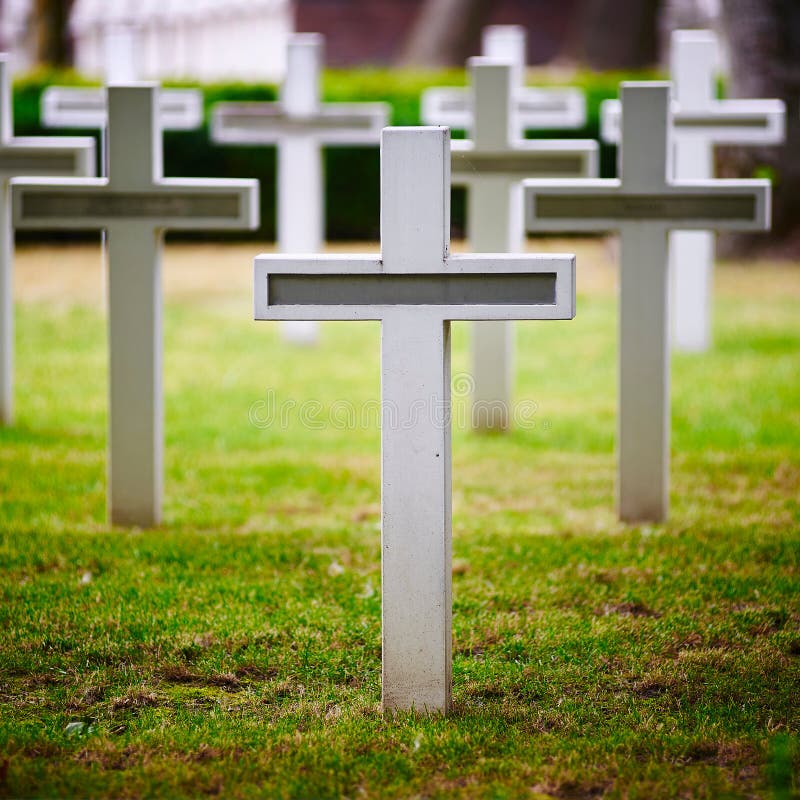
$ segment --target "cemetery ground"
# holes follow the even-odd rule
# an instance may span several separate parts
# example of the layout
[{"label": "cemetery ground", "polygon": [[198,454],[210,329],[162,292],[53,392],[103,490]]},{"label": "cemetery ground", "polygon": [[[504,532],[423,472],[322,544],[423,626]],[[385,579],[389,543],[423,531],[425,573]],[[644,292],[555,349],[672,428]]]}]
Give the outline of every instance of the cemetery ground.
[{"label": "cemetery ground", "polygon": [[726,263],[716,272],[715,347],[708,355],[673,355],[672,518],[664,525],[632,526],[617,523],[614,511],[616,372],[616,274],[605,246],[595,240],[547,243],[547,250],[578,252],[578,312],[575,321],[517,324],[516,429],[508,436],[476,436],[466,431],[467,326],[453,326],[454,714],[447,719],[380,715],[379,325],[325,323],[318,349],[287,348],[274,325],[251,321],[252,246],[169,245],[165,263],[166,520],[158,530],[109,529],[105,521],[106,352],[102,278],[97,247],[22,248],[17,259],[17,425],[0,433],[0,796],[453,797],[648,798],[797,796],[800,741],[800,269],[787,263]]}]

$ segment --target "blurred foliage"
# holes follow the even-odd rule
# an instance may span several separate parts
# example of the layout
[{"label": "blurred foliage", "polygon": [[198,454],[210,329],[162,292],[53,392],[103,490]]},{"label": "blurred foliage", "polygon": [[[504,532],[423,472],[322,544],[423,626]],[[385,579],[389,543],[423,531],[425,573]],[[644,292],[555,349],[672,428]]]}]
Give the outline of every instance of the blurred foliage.
[{"label": "blurred foliage", "polygon": [[[215,238],[272,240],[275,236],[275,200],[276,156],[274,147],[254,146],[219,146],[210,142],[208,124],[212,105],[226,101],[274,101],[277,96],[277,86],[267,84],[221,83],[201,86],[190,82],[167,82],[169,86],[198,87],[203,89],[206,117],[204,127],[196,131],[165,132],[164,141],[165,174],[169,176],[200,177],[255,177],[261,181],[261,228],[255,233],[213,234]],[[326,200],[326,230],[328,240],[376,240],[379,233],[379,153],[376,147],[332,147],[325,150]],[[463,86],[467,82],[464,70],[411,71],[369,68],[357,70],[327,70],[323,80],[323,98],[329,102],[382,101],[390,104],[392,125],[420,125],[420,95],[429,86]],[[547,71],[539,70],[529,72],[528,83],[538,86],[570,85],[583,88],[587,99],[587,123],[582,129],[542,130],[528,133],[529,138],[599,138],[599,106],[603,99],[617,96],[619,81],[632,78],[647,79],[658,77],[655,73],[597,73],[583,71],[555,76]],[[47,135],[55,131],[42,128],[39,115],[41,93],[49,85],[92,85],[74,71],[39,70],[16,80],[14,96],[15,131],[19,135]],[[452,231],[454,236],[463,235],[465,211],[465,192],[458,189],[453,192]],[[615,173],[615,148],[601,143],[601,176],[612,177]],[[63,133],[97,135],[96,131],[70,131]]]}]

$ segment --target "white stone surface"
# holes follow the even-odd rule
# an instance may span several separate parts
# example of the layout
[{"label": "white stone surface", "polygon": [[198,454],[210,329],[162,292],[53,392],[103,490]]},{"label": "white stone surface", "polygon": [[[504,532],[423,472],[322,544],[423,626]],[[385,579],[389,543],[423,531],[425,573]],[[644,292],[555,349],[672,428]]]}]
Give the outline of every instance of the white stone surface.
[{"label": "white stone surface", "polygon": [[[525,86],[526,51],[526,34],[524,28],[512,24],[484,27],[482,38],[483,56],[508,62],[512,65],[513,77],[513,126],[515,135],[522,138],[526,129],[560,128],[565,129],[582,127],[586,120],[586,109],[585,98],[581,90],[573,88],[543,89]],[[473,113],[471,93],[467,88],[434,87],[423,92],[421,100],[421,118],[424,123],[430,125],[444,125],[468,131],[472,131]]]},{"label": "white stone surface", "polygon": [[381,151],[381,256],[265,255],[256,258],[254,280],[255,319],[297,319],[380,320],[382,324],[382,498],[383,708],[447,713],[451,700],[451,554],[450,319],[565,319],[574,317],[574,256],[449,255],[450,139],[447,128],[387,128],[383,133]]},{"label": "white stone surface", "polygon": [[483,28],[482,33],[482,55],[487,58],[510,63],[514,72],[512,80],[515,87],[524,85],[527,60],[527,35],[523,26],[517,25],[490,25]]},{"label": "white stone surface", "polygon": [[112,524],[152,526],[160,522],[163,478],[163,428],[160,258],[164,230],[252,229],[258,225],[258,181],[248,180],[163,179],[162,133],[157,123],[157,87],[150,85],[111,87],[108,91],[109,178],[90,179],[30,179],[11,182],[15,226],[30,229],[103,229],[108,233],[110,386],[109,403],[109,511]]},{"label": "white stone surface", "polygon": [[[521,181],[533,177],[597,177],[597,143],[590,140],[528,140],[520,138],[514,129],[513,116],[514,67],[510,62],[484,57],[475,57],[468,60],[474,115],[473,138],[469,140],[452,140],[452,184],[468,187],[468,234],[473,252],[510,253],[523,251],[524,235]],[[513,381],[513,322],[506,320],[472,323],[472,406],[470,418],[473,428],[489,431],[504,431],[510,427]]]},{"label": "white stone surface", "polygon": [[104,79],[107,84],[129,83],[140,79],[141,73],[138,63],[137,30],[133,24],[123,22],[109,24],[103,44],[105,70]]},{"label": "white stone surface", "polygon": [[13,74],[34,68],[36,64],[36,53],[37,45],[33,9],[33,0],[4,0],[0,5],[0,50],[5,56],[8,64]]},{"label": "white stone surface", "polygon": [[0,425],[11,425],[14,415],[14,389],[13,366],[14,340],[13,265],[14,238],[11,215],[9,179],[22,176],[61,176],[68,175],[89,176],[94,174],[95,161],[94,142],[91,138],[37,137],[14,137],[11,77],[7,58],[0,56],[0,331]]},{"label": "white stone surface", "polygon": [[668,233],[673,230],[765,230],[770,220],[770,187],[768,181],[715,180],[681,181],[673,180],[669,83],[622,83],[623,127],[620,180],[541,180],[525,182],[526,230],[539,232],[619,231],[621,254],[618,444],[619,461],[618,488],[619,516],[626,521],[662,521],[668,514],[670,405],[669,400],[668,276]]},{"label": "white stone surface", "polygon": [[[278,103],[220,103],[213,108],[212,139],[221,144],[276,144],[278,148],[277,215],[277,243],[281,253],[309,253],[319,251],[324,241],[324,182],[322,147],[332,145],[379,144],[381,130],[388,123],[389,107],[382,103],[322,103],[320,97],[321,72],[324,61],[324,38],[319,34],[295,34],[288,42],[287,71]],[[314,344],[319,336],[315,321],[283,322],[282,332],[286,341],[307,345]]]},{"label": "white stone surface", "polygon": [[[674,85],[674,142],[675,146],[674,177],[679,180],[702,180],[712,178],[714,173],[714,146],[721,144],[778,144],[785,138],[785,110],[783,102],[778,100],[716,100],[716,81],[719,59],[717,39],[711,31],[679,30],[672,34],[671,75]],[[711,345],[712,293],[715,240],[712,231],[674,231],[670,236],[670,269],[673,298],[671,315],[672,341],[677,349],[689,352],[705,352]],[[620,137],[620,106],[618,101],[605,101],[601,106],[602,134],[607,141],[618,142]]]}]

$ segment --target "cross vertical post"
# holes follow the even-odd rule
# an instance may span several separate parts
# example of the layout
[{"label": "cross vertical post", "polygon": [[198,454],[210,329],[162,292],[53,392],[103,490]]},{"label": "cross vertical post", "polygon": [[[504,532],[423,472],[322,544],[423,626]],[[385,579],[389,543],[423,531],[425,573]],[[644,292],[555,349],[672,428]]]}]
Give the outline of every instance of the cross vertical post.
[{"label": "cross vertical post", "polygon": [[[309,130],[281,139],[278,145],[277,164],[278,172],[277,235],[279,250],[283,253],[309,253],[319,251],[323,246],[325,225],[324,212],[324,178],[323,155],[313,132]],[[281,100],[286,111],[291,116],[311,118],[319,110],[321,93],[320,79],[324,60],[324,39],[320,34],[308,33],[291,36],[287,46],[287,68],[284,82],[281,88]],[[306,345],[316,343],[319,337],[319,325],[316,321],[298,320],[281,322],[281,332],[288,341]]]},{"label": "cross vertical post", "polygon": [[[713,270],[715,254],[715,235],[713,231],[672,231],[669,236],[672,341],[677,349],[690,352],[707,351],[711,341]],[[689,113],[702,113],[716,101],[716,77],[718,58],[716,37],[708,31],[674,31],[671,39],[670,72],[674,85],[674,96],[679,108]],[[712,140],[703,136],[675,137],[674,176],[677,180],[712,179],[714,172],[714,150]]]},{"label": "cross vertical post", "polygon": [[14,360],[14,301],[13,278],[13,232],[10,196],[4,180],[0,191],[0,232],[7,231],[11,235],[5,236],[0,233],[0,424],[7,426],[13,424],[14,414],[14,389],[13,382]]},{"label": "cross vertical post", "polygon": [[[667,233],[659,222],[624,223],[624,232],[620,238],[620,305],[618,375],[619,385],[618,432],[619,466],[618,507],[622,519],[663,518],[668,507],[669,477],[669,366],[668,337]],[[639,91],[635,102],[623,103],[622,123],[625,146],[621,151],[621,179],[627,191],[647,193],[664,192],[671,172],[672,149],[668,86],[661,86],[657,90]]]},{"label": "cross vertical post", "polygon": [[13,110],[10,65],[6,56],[0,56],[0,426],[12,425],[14,418],[14,323],[13,268],[14,238],[9,180],[21,176],[48,175],[92,175],[94,171],[94,143],[91,138],[59,137],[15,137],[13,129]]},{"label": "cross vertical post", "polygon": [[[162,287],[161,274],[161,257],[163,230],[146,219],[111,222],[107,225],[108,273],[109,395],[109,475],[108,512],[113,523],[154,525],[160,521],[163,487]],[[155,94],[149,86],[132,86],[120,92],[113,88],[109,90],[108,115],[109,188],[131,192],[147,191],[162,173],[162,135],[158,127],[154,105]]]},{"label": "cross vertical post", "polygon": [[[279,142],[278,159],[278,238],[280,251],[284,253],[316,253],[322,245],[324,227],[322,154],[311,131],[284,138]],[[319,95],[320,73],[322,67],[324,40],[319,34],[303,34],[292,37],[287,48],[287,72],[281,91],[281,101],[288,114],[300,117],[312,117],[319,109]]]},{"label": "cross vertical post", "polygon": [[[514,326],[511,320],[493,320],[471,323],[472,372],[471,423],[476,429],[505,431],[509,429],[513,388]],[[510,185],[507,175],[485,175],[471,186],[467,200],[468,234],[473,252],[521,252],[524,238],[522,211],[521,183]],[[475,149],[497,151],[508,149],[512,141],[513,88],[514,66],[507,64],[470,59],[468,65],[472,81]],[[489,36],[490,45],[500,45]]]},{"label": "cross vertical post", "polygon": [[[381,380],[384,411],[382,429],[382,555],[383,707],[449,710],[451,677],[451,565],[450,322],[434,316],[423,320],[412,308],[399,307],[384,317],[381,338]],[[384,269],[387,273],[432,272],[440,271],[449,251],[449,138],[436,131],[414,138],[392,129],[385,131],[382,143],[381,232]]]},{"label": "cross vertical post", "polygon": [[[453,140],[452,145],[453,184],[467,186],[468,235],[473,252],[496,253],[522,252],[524,241],[522,179],[536,176],[590,177],[597,174],[597,143],[585,140],[530,140],[517,138],[514,120],[514,64],[478,56],[468,60],[472,96],[473,136],[471,140]],[[476,430],[502,432],[510,428],[514,367],[514,326],[510,319],[473,322],[471,326],[472,383],[470,424]]]}]

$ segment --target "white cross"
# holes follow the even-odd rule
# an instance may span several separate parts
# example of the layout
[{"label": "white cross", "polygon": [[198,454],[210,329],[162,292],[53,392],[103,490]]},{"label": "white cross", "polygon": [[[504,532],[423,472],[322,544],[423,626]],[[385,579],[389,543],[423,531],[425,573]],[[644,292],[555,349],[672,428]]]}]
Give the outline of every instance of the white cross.
[{"label": "white cross", "polygon": [[255,260],[255,319],[304,320],[380,320],[382,324],[382,498],[383,708],[446,712],[450,705],[451,663],[451,551],[450,320],[567,319],[574,317],[574,256],[486,255],[449,255],[450,137],[448,128],[385,128],[381,145],[381,256],[313,255],[282,256],[262,255]]},{"label": "white cross", "polygon": [[[297,34],[290,38],[287,55],[287,70],[279,103],[221,103],[214,107],[212,122],[212,140],[224,144],[278,144],[277,242],[281,253],[305,253],[318,251],[324,243],[324,189],[322,151],[323,145],[379,144],[381,129],[388,123],[388,107],[382,103],[320,103],[320,77],[323,61],[324,38],[318,34]],[[314,343],[318,334],[316,322],[308,322],[283,325],[283,333],[287,339],[300,343]]]},{"label": "white cross", "polygon": [[[674,31],[671,41],[671,76],[675,86],[674,123],[674,177],[679,180],[709,179],[714,175],[714,146],[726,144],[779,144],[785,138],[785,106],[781,100],[717,100],[715,91],[718,60],[717,38],[709,31]],[[673,295],[672,309],[672,340],[677,349],[693,352],[708,350],[711,339],[711,301],[714,255],[714,234],[709,231],[674,231],[670,238],[670,276]],[[601,107],[601,132],[605,140],[619,143],[620,139],[620,101],[605,101]]]},{"label": "white cross", "polygon": [[670,85],[666,83],[622,83],[623,137],[620,180],[529,181],[525,183],[526,221],[528,231],[620,231],[620,247],[619,444],[619,516],[626,521],[661,521],[668,513],[668,499],[670,406],[669,402],[668,273],[668,232],[675,229],[764,230],[769,226],[770,185],[767,181],[718,180],[673,181],[671,163]]},{"label": "white cross", "polygon": [[0,425],[11,425],[14,416],[13,391],[14,314],[13,295],[13,260],[14,240],[8,182],[14,177],[37,175],[93,175],[95,166],[94,141],[90,138],[38,137],[14,137],[13,132],[13,114],[10,66],[7,57],[0,55],[0,182],[0,295]]},{"label": "white cross", "polygon": [[[524,239],[522,179],[534,177],[596,177],[598,144],[591,140],[528,140],[517,137],[513,125],[513,64],[477,56],[468,60],[474,115],[473,140],[452,140],[452,183],[468,187],[468,231],[472,252],[522,252]],[[473,380],[471,422],[476,429],[501,431],[509,428],[513,374],[513,324],[508,319],[474,323],[471,327],[472,367]]]},{"label": "white cross", "polygon": [[[522,26],[489,26],[483,30],[483,56],[510,62],[513,68],[513,96],[514,100],[513,127],[516,136],[523,137],[526,129],[543,129],[552,128],[565,129],[582,127],[586,121],[586,103],[582,91],[574,88],[557,88],[548,89],[527,87],[523,84],[526,61],[526,34]],[[467,88],[433,87],[423,92],[421,100],[421,119],[426,124],[439,124],[470,131],[474,123],[474,113],[471,94]]]},{"label": "white cross", "polygon": [[[65,128],[100,129],[103,133],[107,125],[107,97],[105,88],[52,86],[45,89],[41,97],[41,120],[45,127]],[[103,55],[106,85],[134,83],[140,79],[138,64],[140,30],[129,15],[108,22],[103,35]],[[162,130],[194,130],[203,124],[203,99],[201,90],[191,89],[162,89],[159,93],[159,123]]]},{"label": "white cross", "polygon": [[258,181],[251,180],[163,179],[161,132],[157,123],[157,87],[148,84],[110,88],[108,92],[110,177],[97,179],[28,180],[11,182],[16,226],[37,230],[62,229],[105,229],[108,235],[110,384],[109,437],[109,509],[112,523],[146,526],[156,525],[160,521],[163,467],[161,333],[162,306],[160,264],[164,230],[253,229],[258,223]]}]

